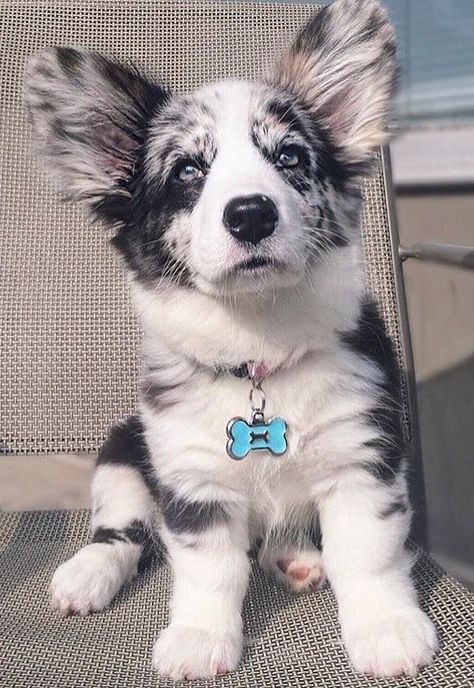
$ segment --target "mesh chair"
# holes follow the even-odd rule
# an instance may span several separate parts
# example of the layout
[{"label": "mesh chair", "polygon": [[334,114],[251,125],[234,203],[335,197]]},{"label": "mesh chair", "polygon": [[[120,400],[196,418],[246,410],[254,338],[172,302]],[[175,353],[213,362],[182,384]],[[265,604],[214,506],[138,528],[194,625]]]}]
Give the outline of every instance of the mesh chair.
[{"label": "mesh chair", "polygon": [[[0,393],[2,454],[27,455],[32,463],[38,454],[96,452],[112,422],[135,409],[138,332],[121,271],[103,233],[90,226],[79,208],[61,204],[29,160],[27,127],[20,100],[23,64],[28,55],[49,44],[81,45],[133,60],[165,78],[177,90],[188,89],[203,81],[229,76],[252,78],[262,74],[315,7],[307,5],[161,0],[6,0],[1,7],[2,34],[0,79],[3,104],[0,137],[2,188],[2,267]],[[166,623],[169,573],[159,562],[125,589],[106,612],[87,618],[60,619],[49,610],[47,588],[53,570],[88,540],[88,511],[2,513],[0,520],[1,563],[0,670],[2,687],[144,688],[170,684],[150,670],[151,645]],[[340,642],[335,603],[329,588],[304,597],[293,597],[271,583],[255,566],[244,612],[247,646],[239,670],[227,676],[194,684],[210,686],[394,686],[395,682],[358,676],[352,671]],[[395,227],[390,206],[387,158],[382,154],[379,172],[365,187],[364,236],[368,279],[395,343],[404,374],[405,430],[414,450],[417,436],[411,393],[411,359]],[[463,587],[420,552],[415,573],[422,604],[434,620],[442,640],[442,654],[416,678],[402,678],[396,686],[463,688],[473,684],[472,624],[474,599]]]}]

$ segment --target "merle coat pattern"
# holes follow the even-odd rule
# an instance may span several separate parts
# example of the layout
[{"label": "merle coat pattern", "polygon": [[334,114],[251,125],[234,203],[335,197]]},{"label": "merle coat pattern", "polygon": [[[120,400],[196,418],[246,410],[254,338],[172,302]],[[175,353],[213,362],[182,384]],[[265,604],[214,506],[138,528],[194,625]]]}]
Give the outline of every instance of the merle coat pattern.
[{"label": "merle coat pattern", "polygon": [[[116,228],[113,243],[122,255],[144,334],[139,415],[116,426],[100,454],[93,482],[92,542],[56,570],[51,586],[52,605],[62,613],[102,611],[150,554],[150,540],[156,530],[165,545],[174,579],[169,625],[156,641],[152,662],[159,672],[175,679],[208,677],[236,668],[243,646],[241,610],[249,575],[248,549],[259,541],[259,565],[296,593],[320,587],[327,576],[337,598],[343,641],[356,671],[379,675],[414,674],[434,657],[436,638],[432,624],[418,606],[405,545],[411,514],[407,496],[397,368],[392,347],[364,284],[359,223],[361,178],[370,172],[378,146],[385,143],[394,81],[394,39],[386,14],[376,0],[338,0],[312,18],[266,82],[215,82],[186,95],[176,95],[133,69],[82,49],[52,48],[33,56],[27,67],[25,95],[37,154],[64,196],[85,203],[93,216]],[[238,463],[226,457],[226,423],[233,416],[248,417],[249,380],[241,373],[251,361],[262,368],[269,412],[287,420],[289,448],[282,458],[259,452]],[[309,536],[317,515],[322,529],[322,554]]]}]

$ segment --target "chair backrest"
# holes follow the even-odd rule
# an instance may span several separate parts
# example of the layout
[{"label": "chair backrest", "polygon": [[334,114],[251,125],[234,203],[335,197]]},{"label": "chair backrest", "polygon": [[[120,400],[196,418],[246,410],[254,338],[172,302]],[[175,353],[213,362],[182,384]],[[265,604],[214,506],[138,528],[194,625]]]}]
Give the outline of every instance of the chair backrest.
[{"label": "chair backrest", "polygon": [[[254,79],[268,71],[275,57],[314,10],[315,5],[165,0],[5,0],[1,10],[2,32],[0,78],[2,105],[0,140],[1,210],[0,254],[1,258],[0,311],[0,452],[16,454],[98,450],[110,423],[135,409],[138,331],[120,266],[108,243],[106,233],[90,225],[80,208],[60,202],[29,156],[28,129],[21,101],[24,59],[45,45],[80,45],[122,58],[129,58],[165,79],[173,88],[182,91],[205,81],[231,76]],[[369,285],[378,299],[389,331],[395,342],[402,366],[407,367],[401,337],[385,175],[381,164],[378,174],[365,185],[364,237]]]}]

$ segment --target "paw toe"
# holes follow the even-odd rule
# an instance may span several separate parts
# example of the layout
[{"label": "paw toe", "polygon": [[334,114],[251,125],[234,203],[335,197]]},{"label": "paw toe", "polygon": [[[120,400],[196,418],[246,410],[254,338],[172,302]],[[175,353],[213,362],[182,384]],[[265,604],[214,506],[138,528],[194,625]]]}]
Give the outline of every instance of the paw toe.
[{"label": "paw toe", "polygon": [[175,625],[171,625],[163,631],[155,645],[153,657],[153,666],[158,670],[159,674],[177,680],[195,680],[201,678],[209,678],[227,673],[237,666],[242,648],[242,640],[240,636],[218,635],[202,629]]},{"label": "paw toe", "polygon": [[437,650],[438,645],[434,626],[425,614],[419,610],[415,609],[395,614],[389,618],[375,620],[361,624],[354,624],[349,633],[345,633],[345,641],[349,656],[356,671],[362,673],[380,677],[396,677],[404,675],[415,676],[422,667],[430,664]]},{"label": "paw toe", "polygon": [[84,616],[96,611],[100,611],[109,604],[111,600],[118,591],[123,581],[123,573],[110,556],[106,556],[98,545],[88,545],[81,550],[73,557],[57,568],[51,581],[50,590],[51,607],[65,617],[74,614]]}]

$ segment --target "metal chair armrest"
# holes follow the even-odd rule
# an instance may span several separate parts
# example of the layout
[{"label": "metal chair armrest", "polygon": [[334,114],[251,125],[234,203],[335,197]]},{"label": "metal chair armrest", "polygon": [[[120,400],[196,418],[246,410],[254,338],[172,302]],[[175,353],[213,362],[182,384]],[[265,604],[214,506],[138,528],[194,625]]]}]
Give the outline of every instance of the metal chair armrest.
[{"label": "metal chair armrest", "polygon": [[418,244],[408,247],[399,246],[399,255],[402,262],[410,258],[414,258],[420,260],[440,263],[468,269],[474,269],[474,246],[462,246],[432,242]]}]

